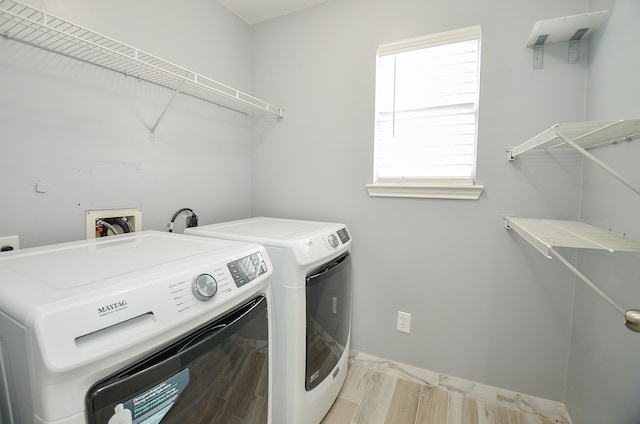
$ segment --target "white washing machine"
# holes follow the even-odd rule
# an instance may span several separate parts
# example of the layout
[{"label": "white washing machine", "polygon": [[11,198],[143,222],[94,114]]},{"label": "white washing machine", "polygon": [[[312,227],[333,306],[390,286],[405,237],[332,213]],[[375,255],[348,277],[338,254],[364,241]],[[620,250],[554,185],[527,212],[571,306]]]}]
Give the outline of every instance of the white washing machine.
[{"label": "white washing machine", "polygon": [[184,230],[188,234],[258,243],[265,246],[274,266],[272,282],[275,323],[276,330],[272,341],[275,346],[274,382],[272,395],[274,423],[289,424],[316,424],[321,421],[337,397],[346,377],[350,342],[351,306],[351,267],[350,250],[352,239],[344,224],[259,217],[249,219],[197,227]]},{"label": "white washing machine", "polygon": [[272,347],[269,341],[271,263],[264,247],[255,244],[193,237],[176,234],[147,231],[99,239],[79,241],[0,254],[0,415],[2,424],[59,424],[190,423],[269,422]]}]

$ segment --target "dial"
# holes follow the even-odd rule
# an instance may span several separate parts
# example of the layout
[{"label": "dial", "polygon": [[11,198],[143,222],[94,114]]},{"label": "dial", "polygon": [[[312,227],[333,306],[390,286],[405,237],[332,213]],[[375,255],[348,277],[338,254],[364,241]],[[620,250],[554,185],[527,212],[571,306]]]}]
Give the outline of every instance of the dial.
[{"label": "dial", "polygon": [[334,234],[330,234],[328,237],[328,241],[331,247],[332,247],[336,248],[338,245],[339,244],[337,236]]},{"label": "dial", "polygon": [[214,277],[208,274],[201,274],[194,278],[192,285],[192,291],[195,297],[200,300],[205,301],[210,299],[216,294],[217,290],[217,282]]}]

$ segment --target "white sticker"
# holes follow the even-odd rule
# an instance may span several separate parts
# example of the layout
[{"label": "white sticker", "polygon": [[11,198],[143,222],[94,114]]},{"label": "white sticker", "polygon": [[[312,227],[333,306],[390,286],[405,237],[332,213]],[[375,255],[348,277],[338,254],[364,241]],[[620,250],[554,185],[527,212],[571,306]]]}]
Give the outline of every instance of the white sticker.
[{"label": "white sticker", "polygon": [[107,424],[158,424],[170,410],[186,387],[189,382],[189,369],[184,370],[152,388],[123,403],[116,406],[115,413]]}]

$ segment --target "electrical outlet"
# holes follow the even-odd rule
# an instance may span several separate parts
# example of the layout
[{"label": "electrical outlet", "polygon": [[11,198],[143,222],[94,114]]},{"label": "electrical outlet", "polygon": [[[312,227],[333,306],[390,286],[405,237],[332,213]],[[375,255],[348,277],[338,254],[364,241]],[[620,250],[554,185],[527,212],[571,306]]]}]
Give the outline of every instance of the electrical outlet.
[{"label": "electrical outlet", "polygon": [[397,322],[397,331],[403,332],[406,333],[410,333],[411,315],[410,313],[402,312],[403,311],[398,311]]},{"label": "electrical outlet", "polygon": [[18,250],[19,248],[19,236],[9,236],[7,237],[0,237],[0,254],[2,252],[1,251],[5,251]]},{"label": "electrical outlet", "polygon": [[[97,231],[98,221],[112,218],[119,219],[123,219],[132,224],[134,231],[137,232],[142,230],[142,212],[141,208],[129,208],[127,209],[108,209],[86,210],[85,213],[85,237],[86,239],[102,237],[101,233]],[[120,228],[114,226],[114,228],[120,235]],[[112,235],[112,232],[107,232],[108,235]]]}]

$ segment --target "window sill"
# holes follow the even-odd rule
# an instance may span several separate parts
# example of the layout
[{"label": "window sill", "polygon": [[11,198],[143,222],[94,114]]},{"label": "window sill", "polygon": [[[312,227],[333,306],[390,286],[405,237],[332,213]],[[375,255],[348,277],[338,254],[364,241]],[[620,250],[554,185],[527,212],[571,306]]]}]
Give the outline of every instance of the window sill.
[{"label": "window sill", "polygon": [[478,200],[483,190],[484,186],[480,185],[442,184],[398,183],[391,183],[386,182],[366,185],[367,190],[370,197],[391,197],[414,198],[437,199]]}]

